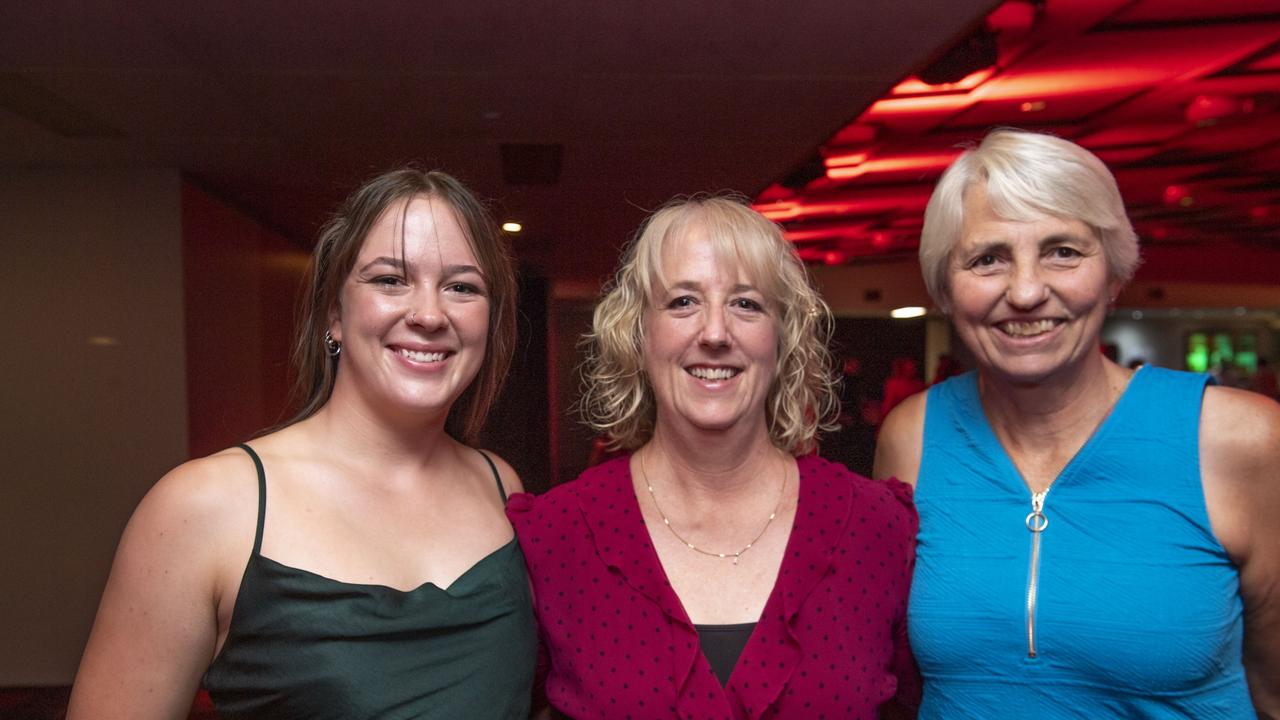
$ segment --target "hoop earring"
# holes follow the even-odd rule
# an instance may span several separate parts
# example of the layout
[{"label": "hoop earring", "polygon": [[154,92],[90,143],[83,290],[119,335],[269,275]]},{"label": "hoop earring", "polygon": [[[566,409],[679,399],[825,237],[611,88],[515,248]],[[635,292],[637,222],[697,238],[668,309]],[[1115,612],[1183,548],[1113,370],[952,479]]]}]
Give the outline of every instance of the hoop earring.
[{"label": "hoop earring", "polygon": [[330,331],[326,331],[324,335],[323,341],[328,355],[333,358],[337,358],[341,352],[342,348],[341,342],[334,340]]}]

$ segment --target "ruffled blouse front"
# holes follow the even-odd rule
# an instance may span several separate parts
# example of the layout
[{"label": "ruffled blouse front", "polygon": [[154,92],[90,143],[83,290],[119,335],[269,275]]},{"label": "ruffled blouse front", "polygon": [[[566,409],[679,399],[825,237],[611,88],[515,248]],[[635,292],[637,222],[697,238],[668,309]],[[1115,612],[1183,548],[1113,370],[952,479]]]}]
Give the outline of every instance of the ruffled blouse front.
[{"label": "ruffled blouse front", "polygon": [[909,707],[918,702],[919,683],[906,638],[906,604],[912,569],[917,521],[908,486],[895,482],[873,482],[817,457],[799,458],[800,486],[796,516],[779,573],[758,623],[726,686],[722,687],[700,649],[697,632],[666,577],[645,526],[632,484],[628,458],[622,457],[588,470],[579,478],[540,497],[514,495],[507,509],[528,562],[542,638],[550,663],[545,689],[553,707],[573,718],[763,718],[782,717],[875,718],[880,705],[896,695]]}]

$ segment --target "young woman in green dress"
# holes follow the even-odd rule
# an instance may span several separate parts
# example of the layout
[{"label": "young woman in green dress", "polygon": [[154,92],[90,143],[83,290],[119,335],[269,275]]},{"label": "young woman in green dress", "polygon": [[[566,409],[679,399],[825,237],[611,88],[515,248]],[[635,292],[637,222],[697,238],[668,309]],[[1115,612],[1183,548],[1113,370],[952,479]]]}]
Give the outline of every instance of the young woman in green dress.
[{"label": "young woman in green dress", "polygon": [[198,685],[206,686],[222,718],[507,718],[527,716],[537,641],[523,559],[503,513],[506,495],[522,488],[514,470],[497,456],[471,448],[508,368],[514,340],[515,283],[511,262],[489,214],[463,185],[443,173],[402,169],[373,178],[348,199],[321,233],[314,255],[296,349],[302,408],[290,423],[238,447],[185,463],[162,478],[141,502],[124,533],[72,694],[68,718],[185,718]]}]

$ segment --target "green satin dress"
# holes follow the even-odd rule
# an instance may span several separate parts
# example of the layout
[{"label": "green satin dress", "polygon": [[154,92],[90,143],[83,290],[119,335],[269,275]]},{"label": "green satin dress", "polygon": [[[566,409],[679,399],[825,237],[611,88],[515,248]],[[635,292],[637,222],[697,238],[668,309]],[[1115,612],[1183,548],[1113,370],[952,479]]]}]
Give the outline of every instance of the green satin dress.
[{"label": "green satin dress", "polygon": [[[378,585],[344,583],[278,563],[260,554],[267,495],[263,463],[250,447],[242,445],[256,465],[259,483],[259,509],[253,553],[246,566],[225,644],[204,676],[204,684],[223,720],[306,718],[447,718],[451,720],[527,718],[537,650],[536,628],[523,554],[514,539],[474,565],[445,590],[429,582],[408,592]],[[504,504],[506,494],[490,461]]]}]

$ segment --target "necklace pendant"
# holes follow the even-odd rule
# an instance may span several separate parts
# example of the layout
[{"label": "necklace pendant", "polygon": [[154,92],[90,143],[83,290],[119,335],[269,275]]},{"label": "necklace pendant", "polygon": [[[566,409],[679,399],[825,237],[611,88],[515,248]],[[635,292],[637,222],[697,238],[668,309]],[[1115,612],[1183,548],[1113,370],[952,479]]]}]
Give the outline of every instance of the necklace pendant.
[{"label": "necklace pendant", "polygon": [[739,564],[740,553],[738,554],[734,554],[733,557],[733,565],[736,566]]}]

